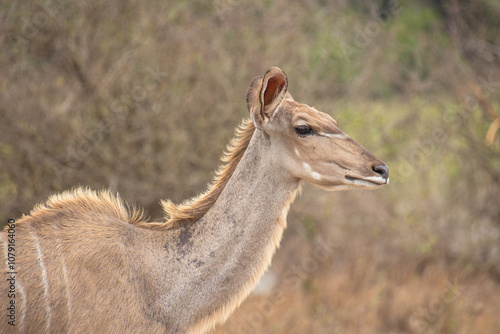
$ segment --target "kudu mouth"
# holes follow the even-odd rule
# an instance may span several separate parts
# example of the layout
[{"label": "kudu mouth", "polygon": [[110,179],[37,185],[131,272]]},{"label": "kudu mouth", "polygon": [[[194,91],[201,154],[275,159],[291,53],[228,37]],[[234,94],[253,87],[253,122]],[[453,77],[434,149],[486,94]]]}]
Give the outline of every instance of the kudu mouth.
[{"label": "kudu mouth", "polygon": [[345,174],[345,179],[347,183],[352,184],[357,186],[368,187],[372,187],[381,186],[389,183],[389,169],[387,165],[383,164],[379,164],[371,168],[377,176],[364,177],[356,177],[349,175]]},{"label": "kudu mouth", "polygon": [[389,178],[377,177],[358,178],[346,175],[345,178],[347,182],[347,183],[359,186],[369,187],[380,186],[384,185],[389,183]]}]

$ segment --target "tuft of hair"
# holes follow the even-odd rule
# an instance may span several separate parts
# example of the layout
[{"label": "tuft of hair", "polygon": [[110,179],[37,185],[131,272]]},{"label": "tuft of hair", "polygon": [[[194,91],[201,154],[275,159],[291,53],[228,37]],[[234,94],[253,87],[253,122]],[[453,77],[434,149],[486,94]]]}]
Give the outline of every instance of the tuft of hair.
[{"label": "tuft of hair", "polygon": [[144,214],[142,209],[130,206],[122,201],[118,194],[115,194],[108,190],[103,190],[98,192],[87,188],[76,188],[62,193],[50,196],[46,202],[36,205],[29,215],[33,218],[44,215],[50,212],[63,212],[75,217],[86,217],[90,218],[101,217],[112,217],[128,223],[135,224],[145,220]]},{"label": "tuft of hair", "polygon": [[234,138],[230,142],[221,158],[221,164],[217,170],[212,181],[205,192],[180,204],[175,204],[169,200],[162,200],[161,204],[165,213],[167,220],[165,227],[170,228],[174,228],[195,222],[205,215],[207,211],[211,208],[227,184],[244,154],[255,130],[255,126],[250,118],[243,120],[236,130]]}]

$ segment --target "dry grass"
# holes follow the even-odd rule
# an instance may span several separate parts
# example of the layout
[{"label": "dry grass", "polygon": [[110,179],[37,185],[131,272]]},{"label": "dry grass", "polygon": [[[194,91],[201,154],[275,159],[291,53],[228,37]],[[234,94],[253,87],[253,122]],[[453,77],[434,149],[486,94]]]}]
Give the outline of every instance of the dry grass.
[{"label": "dry grass", "polygon": [[345,131],[391,166],[391,186],[376,192],[351,192],[330,194],[308,187],[289,215],[289,229],[272,265],[280,282],[268,296],[252,296],[217,333],[251,332],[270,333],[500,333],[498,314],[500,290],[500,140],[497,134],[489,147],[484,139],[499,110],[500,60],[497,17],[500,10],[494,2],[440,1],[431,2],[383,1],[384,18],[373,1],[246,2],[235,0],[158,2],[126,1],[45,2],[51,6],[17,0],[1,4],[0,77],[0,223],[29,211],[36,202],[46,199],[49,194],[80,185],[117,190],[126,199],[144,206],[154,219],[160,216],[159,199],[167,197],[177,202],[204,189],[233,130],[246,114],[245,93],[251,79],[273,65],[283,67],[289,78],[290,91],[295,98],[333,115]]},{"label": "dry grass", "polygon": [[450,273],[449,269],[435,263],[428,265],[423,273],[415,269],[419,267],[413,260],[377,269],[377,259],[367,257],[336,267],[335,273],[327,270],[310,276],[298,290],[287,291],[280,280],[275,291],[268,296],[251,296],[229,320],[227,324],[217,329],[215,333],[406,333],[495,333],[500,327],[500,322],[496,316],[498,301],[498,288],[484,273],[465,278],[459,273]]}]

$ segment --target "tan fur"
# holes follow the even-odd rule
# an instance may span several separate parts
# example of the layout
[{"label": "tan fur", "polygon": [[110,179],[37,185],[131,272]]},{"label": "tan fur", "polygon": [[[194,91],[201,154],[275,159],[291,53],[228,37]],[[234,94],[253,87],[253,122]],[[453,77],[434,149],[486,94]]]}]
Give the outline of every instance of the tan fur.
[{"label": "tan fur", "polygon": [[[253,80],[247,94],[247,106],[251,118],[242,122],[228,147],[213,181],[205,193],[180,205],[167,201],[162,202],[167,217],[162,222],[148,222],[140,209],[128,207],[118,196],[106,191],[97,192],[81,188],[53,196],[17,221],[15,229],[16,281],[16,327],[8,325],[5,315],[0,320],[0,333],[202,333],[225,321],[252,290],[270,263],[286,227],[286,216],[304,180],[330,190],[353,188],[375,188],[388,182],[387,166],[342,132],[330,116],[295,101],[287,91],[288,83],[286,75],[280,68],[270,68],[264,75]],[[8,242],[7,231],[0,232],[0,251],[4,255],[0,271],[1,277],[9,277],[7,265]],[[5,281],[0,287],[0,305],[9,305]],[[312,131],[301,135],[302,127],[309,127]]]},{"label": "tan fur", "polygon": [[281,215],[278,226],[271,237],[272,241],[264,252],[264,256],[258,267],[253,274],[242,290],[216,313],[208,317],[203,319],[191,329],[191,333],[203,333],[213,328],[216,324],[220,324],[226,321],[233,311],[246,299],[260,279],[262,275],[269,266],[276,249],[279,247],[283,232],[286,227],[286,217],[290,207],[291,203],[295,200],[296,196],[301,192],[301,186],[292,193],[286,202]]}]

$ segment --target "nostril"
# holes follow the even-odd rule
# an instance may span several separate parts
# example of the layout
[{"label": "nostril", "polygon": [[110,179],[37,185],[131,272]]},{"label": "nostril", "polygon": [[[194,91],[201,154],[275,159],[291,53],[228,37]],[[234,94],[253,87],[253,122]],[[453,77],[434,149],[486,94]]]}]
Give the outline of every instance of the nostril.
[{"label": "nostril", "polygon": [[389,170],[388,166],[384,164],[385,165],[377,165],[373,167],[372,166],[373,171],[383,178],[387,179],[389,175]]}]

